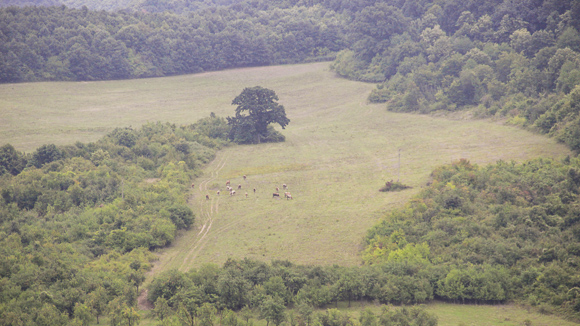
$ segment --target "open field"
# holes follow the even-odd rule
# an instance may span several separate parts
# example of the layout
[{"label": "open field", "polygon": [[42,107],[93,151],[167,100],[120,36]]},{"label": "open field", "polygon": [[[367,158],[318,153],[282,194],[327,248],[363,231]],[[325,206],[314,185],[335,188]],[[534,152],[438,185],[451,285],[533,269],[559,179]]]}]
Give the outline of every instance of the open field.
[{"label": "open field", "polygon": [[[258,85],[276,90],[291,122],[284,132],[286,143],[231,147],[219,152],[215,160],[206,166],[204,175],[195,180],[196,188],[187,195],[197,217],[195,227],[181,235],[172,246],[157,253],[160,259],[151,274],[173,268],[185,271],[205,263],[223,263],[227,258],[284,259],[300,264],[327,264],[356,265],[360,263],[361,240],[368,228],[378,221],[385,211],[402,206],[426,184],[434,167],[462,158],[481,165],[502,159],[519,161],[539,156],[562,157],[570,153],[565,147],[548,138],[487,120],[452,120],[427,116],[386,112],[383,105],[368,105],[365,99],[374,86],[337,78],[328,68],[328,62],[315,64],[252,68],[165,78],[119,81],[78,83],[44,83],[0,85],[0,136],[3,143],[11,143],[19,150],[31,151],[43,143],[69,144],[79,141],[94,141],[117,126],[139,126],[145,122],[166,121],[182,124],[191,123],[214,112],[219,116],[234,115],[231,101],[245,87]],[[413,189],[395,193],[381,193],[377,190],[387,181],[398,178]],[[271,194],[285,182],[294,200],[273,199]],[[225,180],[243,186],[234,197],[225,194]],[[513,325],[505,321],[486,325]],[[457,319],[448,325],[456,325],[464,319]],[[475,319],[465,325],[479,325]]]},{"label": "open field", "polygon": [[[528,310],[516,305],[511,304],[499,305],[468,305],[454,304],[439,302],[434,302],[425,305],[427,311],[436,315],[438,319],[438,326],[519,326],[524,325],[527,320],[534,326],[571,326],[578,324],[561,319],[557,316],[551,315],[544,315],[532,310]],[[383,306],[374,304],[367,302],[353,302],[349,309],[346,302],[339,302],[338,309],[349,314],[353,318],[358,320],[360,312],[368,308],[376,315],[380,315]],[[142,312],[143,320],[141,326],[157,325],[157,322],[150,312]],[[256,318],[252,320],[254,326],[266,326],[266,321],[263,319],[259,320],[256,313]],[[397,306],[390,306],[389,309],[401,309]],[[326,309],[318,309],[317,312],[324,313]]]},{"label": "open field", "polygon": [[[365,100],[373,85],[337,78],[328,68],[328,63],[252,68],[165,78],[104,82],[11,84],[0,86],[0,130],[3,141],[29,151],[44,143],[66,144],[95,140],[114,127],[131,125],[136,127],[146,122],[159,120],[185,124],[193,122],[214,112],[219,116],[233,115],[231,100],[245,87],[259,85],[276,90],[291,122],[283,133],[288,137],[285,143],[230,147],[220,152],[196,183],[198,187],[191,193],[190,201],[196,212],[197,220],[195,228],[183,234],[172,246],[161,252],[156,271],[174,268],[186,270],[204,263],[223,263],[227,258],[284,259],[303,264],[358,264],[362,237],[385,211],[402,205],[425,185],[433,167],[462,158],[482,164],[499,160],[522,160],[542,155],[556,157],[569,154],[565,148],[550,139],[515,128],[484,120],[452,120],[421,115],[390,113],[381,105],[368,105]],[[381,193],[377,191],[385,182],[399,177],[399,149],[401,158],[400,180],[414,189],[394,193]],[[272,199],[272,193],[284,183],[288,184],[294,200]],[[225,196],[225,180],[231,180],[233,185],[243,184],[235,197]],[[214,193],[218,188],[223,192],[219,197]],[[204,200],[206,193],[210,195],[211,201]],[[244,183],[242,175],[249,176]]]},{"label": "open field", "polygon": [[[526,320],[531,321],[531,325],[536,326],[567,326],[578,325],[575,323],[563,320],[553,315],[544,315],[532,310],[528,310],[513,304],[491,305],[469,305],[453,304],[441,302],[434,302],[425,305],[427,311],[436,315],[438,319],[438,326],[456,326],[460,325],[471,326],[518,326],[523,325]],[[357,302],[348,309],[346,301],[339,303],[339,310],[348,311],[351,316],[358,318],[360,311],[369,308],[378,316],[381,312],[382,307],[374,304]],[[400,307],[392,306],[389,309],[397,309]]]}]

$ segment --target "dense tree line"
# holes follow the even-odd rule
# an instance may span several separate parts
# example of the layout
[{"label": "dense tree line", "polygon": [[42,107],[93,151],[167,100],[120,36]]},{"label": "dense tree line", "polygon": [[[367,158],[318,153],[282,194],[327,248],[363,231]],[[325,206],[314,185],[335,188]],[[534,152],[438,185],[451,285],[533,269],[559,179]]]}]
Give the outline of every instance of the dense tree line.
[{"label": "dense tree line", "polygon": [[580,282],[580,200],[580,158],[557,161],[549,159],[537,159],[520,164],[502,162],[484,167],[479,167],[464,160],[436,169],[432,175],[432,185],[403,208],[389,213],[382,222],[370,230],[366,238],[367,246],[362,259],[372,267],[399,261],[415,262],[423,269],[439,271],[430,274],[434,297],[453,301],[478,302],[493,300],[514,299],[540,308],[545,311],[556,311],[580,319],[580,297],[577,292]]},{"label": "dense tree line", "polygon": [[63,6],[39,7],[9,7],[0,9],[0,82],[10,82],[52,80],[94,80],[119,79],[172,75],[230,68],[320,60],[329,60],[338,51],[344,48],[343,18],[331,11],[321,7],[294,7],[286,9],[277,8],[262,10],[248,4],[238,7],[219,7],[180,15],[170,12],[158,13],[93,11],[86,8],[72,9]]},{"label": "dense tree line", "polygon": [[[377,3],[357,12],[347,32],[352,47],[339,53],[333,65],[334,71],[348,78],[379,83],[368,99],[372,102],[387,102],[388,110],[425,113],[439,110],[450,111],[470,109],[478,116],[507,116],[511,123],[530,127],[541,132],[555,135],[575,150],[580,150],[577,139],[580,134],[580,127],[573,93],[569,95],[580,82],[580,4],[576,1],[489,1],[483,2],[444,1],[418,4],[411,10],[384,2]],[[379,20],[383,24],[373,24]]]},{"label": "dense tree line", "polygon": [[72,322],[84,325],[106,314],[112,322],[139,319],[135,307],[138,291],[153,257],[149,250],[165,246],[173,241],[177,230],[190,228],[196,218],[186,202],[190,181],[200,171],[200,167],[214,156],[215,151],[227,143],[228,126],[224,118],[210,117],[188,126],[178,126],[160,123],[150,123],[139,129],[119,128],[95,143],[78,143],[67,146],[43,145],[31,154],[19,153],[8,143],[0,148],[0,325],[63,325]]},{"label": "dense tree line", "polygon": [[[205,265],[198,269],[185,273],[174,270],[165,272],[154,280],[149,287],[148,299],[155,304],[155,312],[158,318],[162,320],[171,316],[186,325],[194,325],[206,318],[212,318],[216,311],[221,311],[222,324],[231,311],[239,311],[238,315],[242,318],[257,317],[277,325],[285,321],[290,325],[321,325],[325,326],[342,325],[407,325],[405,321],[418,325],[437,325],[436,318],[419,307],[411,309],[384,309],[380,316],[376,316],[370,311],[364,311],[358,321],[332,307],[341,301],[366,300],[375,300],[383,303],[408,304],[425,302],[433,298],[433,293],[427,273],[417,274],[417,268],[404,262],[391,263],[380,266],[352,267],[347,268],[335,266],[329,267],[295,265],[287,261],[274,261],[270,264],[247,259],[239,260],[230,259],[221,267],[214,265]],[[330,307],[324,312],[315,313],[314,308]],[[292,311],[285,312],[286,307],[294,307]],[[237,321],[230,325],[238,325],[241,321]],[[237,319],[235,315],[227,318]]]}]

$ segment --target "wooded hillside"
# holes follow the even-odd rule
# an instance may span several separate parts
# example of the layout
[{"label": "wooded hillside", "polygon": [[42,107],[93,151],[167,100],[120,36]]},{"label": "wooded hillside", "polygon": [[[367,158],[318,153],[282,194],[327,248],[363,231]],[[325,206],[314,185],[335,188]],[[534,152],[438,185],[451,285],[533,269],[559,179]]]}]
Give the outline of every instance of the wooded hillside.
[{"label": "wooded hillside", "polygon": [[185,200],[190,182],[201,166],[214,156],[215,150],[226,144],[227,126],[225,119],[209,117],[193,125],[179,127],[169,124],[151,123],[137,130],[118,128],[96,143],[65,146],[43,145],[31,154],[22,154],[7,144],[0,148],[0,325],[64,325],[73,322],[85,323],[106,314],[112,320],[136,315],[135,306],[139,288],[154,256],[148,251],[171,244],[179,229],[186,229],[193,225],[195,216]]},{"label": "wooded hillside", "polygon": [[121,79],[173,75],[230,68],[333,59],[335,53],[345,47],[343,17],[322,7],[259,8],[246,4],[235,7],[222,7],[178,15],[171,12],[158,13],[93,11],[86,8],[70,9],[63,6],[55,7],[9,7],[0,9],[0,82],[11,82],[53,80],[92,80]]},{"label": "wooded hillside", "polygon": [[[511,124],[531,127],[541,132],[553,135],[575,150],[580,150],[580,124],[576,100],[579,90],[574,88],[580,83],[580,13],[580,3],[571,1],[490,1],[477,3],[446,1],[435,4],[415,5],[413,10],[381,2],[368,7],[356,14],[348,33],[350,37],[357,36],[351,41],[352,47],[341,52],[333,64],[334,71],[348,78],[380,83],[368,99],[373,102],[386,102],[389,110],[407,112],[455,111],[469,109],[477,116],[493,116],[508,117]],[[375,26],[374,21],[386,22]]]}]

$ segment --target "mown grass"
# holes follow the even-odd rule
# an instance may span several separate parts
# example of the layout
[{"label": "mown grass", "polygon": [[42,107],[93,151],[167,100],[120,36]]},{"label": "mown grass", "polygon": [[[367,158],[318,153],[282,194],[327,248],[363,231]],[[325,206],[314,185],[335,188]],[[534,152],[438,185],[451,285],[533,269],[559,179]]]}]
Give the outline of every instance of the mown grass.
[{"label": "mown grass", "polygon": [[[363,234],[388,210],[399,207],[424,187],[436,166],[464,158],[480,165],[503,159],[520,161],[539,156],[562,157],[570,153],[565,147],[545,137],[489,120],[452,120],[447,118],[387,112],[383,106],[366,104],[366,98],[374,85],[349,81],[337,77],[329,71],[327,62],[302,65],[252,68],[155,79],[78,83],[41,83],[0,85],[0,138],[21,150],[31,151],[43,143],[71,144],[77,141],[94,141],[115,127],[130,126],[137,127],[146,122],[165,121],[180,124],[191,123],[214,112],[219,116],[234,115],[231,101],[243,88],[258,85],[275,90],[291,121],[286,130],[281,130],[286,137],[285,143],[235,146],[220,151],[215,160],[206,167],[204,175],[194,181],[198,186],[187,195],[197,217],[195,228],[181,234],[171,247],[161,251],[153,274],[170,269],[188,270],[206,263],[222,263],[229,258],[248,258],[264,260],[282,259],[301,264],[324,264],[359,265]],[[398,180],[414,188],[398,192],[382,193],[377,190],[388,180]],[[285,182],[294,200],[273,199],[271,194]],[[224,193],[226,179],[234,185],[242,184],[242,190],[232,198]],[[463,311],[472,306],[459,306],[458,310]],[[469,326],[481,319],[470,319]],[[214,191],[218,189],[223,190],[219,197]]]}]

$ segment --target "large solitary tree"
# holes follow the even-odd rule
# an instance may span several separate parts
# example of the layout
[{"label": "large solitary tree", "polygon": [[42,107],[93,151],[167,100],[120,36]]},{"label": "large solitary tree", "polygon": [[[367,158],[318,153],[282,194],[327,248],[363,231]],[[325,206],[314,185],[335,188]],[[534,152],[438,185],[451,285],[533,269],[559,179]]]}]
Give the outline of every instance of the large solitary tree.
[{"label": "large solitary tree", "polygon": [[228,124],[231,126],[230,139],[238,143],[256,143],[278,141],[283,141],[284,137],[273,129],[269,124],[278,123],[284,130],[290,121],[287,117],[283,106],[277,103],[278,97],[274,91],[260,86],[246,88],[232,101],[232,105],[237,105],[235,117],[227,117]]}]

